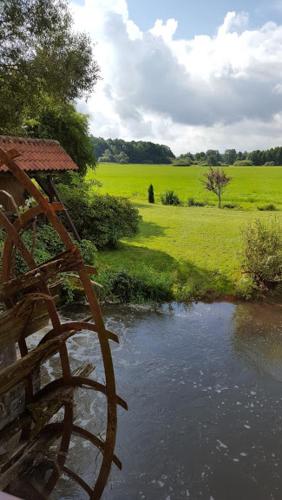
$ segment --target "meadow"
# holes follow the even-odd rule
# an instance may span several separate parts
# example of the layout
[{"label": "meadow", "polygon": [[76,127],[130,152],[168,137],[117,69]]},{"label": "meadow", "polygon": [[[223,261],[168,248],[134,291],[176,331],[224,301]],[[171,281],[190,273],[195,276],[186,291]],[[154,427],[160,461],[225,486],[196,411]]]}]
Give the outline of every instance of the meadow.
[{"label": "meadow", "polygon": [[[98,265],[101,273],[108,269],[122,270],[149,283],[156,283],[171,290],[174,298],[180,300],[203,299],[213,299],[225,296],[244,296],[248,294],[248,284],[241,271],[242,263],[242,231],[249,223],[257,218],[266,219],[276,217],[282,222],[282,167],[225,167],[232,180],[223,197],[223,203],[236,204],[236,209],[217,209],[215,196],[205,190],[202,181],[206,167],[177,167],[171,166],[99,164],[95,171],[88,171],[88,178],[99,180],[101,187],[92,187],[100,192],[128,197],[139,209],[142,219],[139,233],[134,237],[123,241],[117,250],[100,252]],[[175,190],[184,206],[165,206],[160,203],[160,196],[165,190]],[[147,202],[147,190],[150,183],[154,186],[156,202],[153,206]],[[187,207],[187,201],[190,197],[209,204],[205,207]],[[259,211],[258,208],[270,203],[276,205],[277,211]]]}]

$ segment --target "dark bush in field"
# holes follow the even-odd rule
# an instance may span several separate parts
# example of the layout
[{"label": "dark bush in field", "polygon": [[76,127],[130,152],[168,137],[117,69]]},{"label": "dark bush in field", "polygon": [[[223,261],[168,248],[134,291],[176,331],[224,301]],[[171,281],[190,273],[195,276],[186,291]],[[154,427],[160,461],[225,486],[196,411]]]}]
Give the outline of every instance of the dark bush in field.
[{"label": "dark bush in field", "polygon": [[127,199],[108,195],[92,194],[87,190],[87,186],[81,185],[82,186],[69,187],[61,186],[61,192],[65,203],[81,238],[92,241],[98,249],[105,248],[112,248],[116,247],[119,239],[133,235],[137,232],[140,217],[138,211]]},{"label": "dark bush in field", "polygon": [[163,205],[174,205],[176,206],[181,204],[181,203],[178,197],[174,191],[170,190],[172,191],[167,191],[163,194],[161,196],[161,201]]},{"label": "dark bush in field", "polygon": [[255,286],[266,289],[275,288],[278,284],[282,283],[282,227],[277,220],[273,220],[266,222],[257,220],[246,228],[243,235],[244,241],[244,259],[243,270],[252,280]]},{"label": "dark bush in field", "polygon": [[238,208],[238,205],[234,203],[225,203],[223,206],[223,208],[229,209],[233,209]]},{"label": "dark bush in field", "polygon": [[187,204],[190,207],[203,207],[207,205],[207,203],[198,201],[197,200],[196,201],[193,197],[188,199]]},{"label": "dark bush in field", "polygon": [[276,211],[277,209],[275,205],[271,203],[269,204],[265,204],[267,205],[257,207],[259,211]]},{"label": "dark bush in field", "polygon": [[275,166],[275,161],[268,161],[264,163],[264,166]]}]

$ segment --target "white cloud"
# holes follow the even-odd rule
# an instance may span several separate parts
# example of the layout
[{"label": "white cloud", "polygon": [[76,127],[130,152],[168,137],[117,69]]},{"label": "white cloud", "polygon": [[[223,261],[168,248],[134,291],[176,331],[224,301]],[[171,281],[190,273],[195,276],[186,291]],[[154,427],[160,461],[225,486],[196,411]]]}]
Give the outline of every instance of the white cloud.
[{"label": "white cloud", "polygon": [[[212,147],[223,149],[230,146],[245,149],[270,146],[281,143],[282,130],[282,27],[273,23],[268,23],[255,30],[248,29],[248,14],[229,11],[214,37],[203,35],[181,40],[176,38],[177,19],[158,20],[149,31],[143,33],[130,18],[125,0],[85,0],[83,5],[72,4],[76,27],[89,32],[96,43],[95,54],[101,69],[103,80],[99,82],[93,95],[87,102],[87,109],[91,117],[92,131],[95,135],[159,141],[168,144],[177,153],[187,150],[195,151]],[[85,103],[79,103],[80,108],[85,111]]]}]

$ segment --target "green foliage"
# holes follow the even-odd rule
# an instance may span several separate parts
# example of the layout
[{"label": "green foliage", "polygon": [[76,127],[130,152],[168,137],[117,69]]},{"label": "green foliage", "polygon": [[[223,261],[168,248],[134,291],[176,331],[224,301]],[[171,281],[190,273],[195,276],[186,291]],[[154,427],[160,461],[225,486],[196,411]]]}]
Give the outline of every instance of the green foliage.
[{"label": "green foliage", "polygon": [[123,270],[116,271],[110,270],[112,271],[105,271],[99,274],[99,280],[103,285],[102,294],[102,298],[113,301],[117,301],[121,303],[141,303],[150,301],[159,302],[170,301],[173,297],[170,287],[165,279],[153,280],[146,274],[139,276],[135,276]]},{"label": "green foliage", "polygon": [[206,156],[207,164],[210,166],[215,166],[220,164],[222,159],[220,154],[218,150],[209,150],[206,152]]},{"label": "green foliage", "polygon": [[275,166],[275,161],[268,161],[264,163],[264,166]]},{"label": "green foliage", "polygon": [[154,190],[153,186],[151,183],[148,189],[148,202],[153,204],[155,203]]},{"label": "green foliage", "polygon": [[174,155],[168,146],[142,141],[125,141],[121,139],[107,139],[92,137],[92,143],[95,153],[96,158],[97,156],[99,162],[133,163],[169,164],[174,157]]},{"label": "green foliage", "polygon": [[276,206],[272,203],[267,204],[262,206],[259,206],[258,209],[260,211],[275,211],[277,210]]},{"label": "green foliage", "polygon": [[174,160],[173,161],[173,165],[176,166],[191,166],[193,163],[193,159],[192,159],[190,154],[188,155],[182,155]]},{"label": "green foliage", "polygon": [[252,161],[248,159],[243,159],[245,160],[236,160],[234,163],[235,166],[252,166],[253,164],[253,162]]},{"label": "green foliage", "polygon": [[81,181],[78,185],[75,180],[71,186],[59,185],[62,196],[80,236],[84,239],[91,240],[99,249],[107,247],[115,248],[119,240],[124,237],[134,235],[138,230],[139,217],[138,210],[125,198],[106,195],[90,194],[87,184]]},{"label": "green foliage", "polygon": [[93,58],[91,41],[89,37],[74,30],[67,2],[63,0],[2,0],[0,8],[0,119],[0,133],[7,134],[24,134],[23,120],[36,117],[46,95],[58,102],[70,102],[86,93],[87,95],[92,90],[99,73],[97,65]]},{"label": "green foliage", "polygon": [[[64,246],[56,231],[50,225],[43,223],[38,223],[34,229],[29,229],[22,234],[23,241],[28,249],[32,252],[34,259],[38,265],[52,258],[56,255],[65,250]],[[78,243],[75,242],[79,247],[85,262],[92,265],[95,263],[96,259],[97,250],[94,244],[88,240],[83,240]],[[27,271],[27,267],[21,256],[17,252],[16,257],[16,270],[18,274],[22,273]],[[3,242],[4,234],[2,231],[0,235],[1,242]]]},{"label": "green foliage", "polygon": [[161,201],[163,205],[176,205],[174,206],[180,205],[181,202],[175,192],[171,190],[167,191],[161,195]]},{"label": "green foliage", "polygon": [[79,171],[81,175],[85,174],[88,166],[95,166],[95,158],[91,140],[89,136],[88,116],[77,112],[72,104],[62,102],[58,103],[50,98],[46,97],[36,116],[31,120],[26,120],[24,124],[27,135],[45,139],[57,139],[79,167]]},{"label": "green foliage", "polygon": [[224,154],[223,156],[223,160],[225,164],[230,165],[234,164],[237,158],[237,153],[235,149],[227,149]]},{"label": "green foliage", "polygon": [[244,259],[243,270],[253,281],[254,285],[260,288],[267,289],[273,288],[282,282],[282,228],[280,223],[274,219],[267,221],[263,221],[258,219],[245,229],[243,236],[244,242]]}]

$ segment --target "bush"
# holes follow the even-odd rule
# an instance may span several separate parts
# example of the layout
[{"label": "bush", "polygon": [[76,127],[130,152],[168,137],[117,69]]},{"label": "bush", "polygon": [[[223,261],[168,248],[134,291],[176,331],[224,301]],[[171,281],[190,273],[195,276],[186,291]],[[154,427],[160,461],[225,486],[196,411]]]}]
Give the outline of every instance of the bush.
[{"label": "bush", "polygon": [[[38,224],[35,230],[29,229],[23,233],[22,238],[24,243],[30,252],[32,252],[35,262],[39,265],[49,260],[61,252],[65,251],[65,247],[54,228],[47,224]],[[94,265],[96,258],[96,254],[97,250],[94,244],[88,240],[81,240],[79,243],[75,242],[80,249],[83,258],[86,264]],[[18,251],[16,254],[16,273],[19,274],[26,272],[28,268],[25,262]],[[4,237],[4,232],[0,232],[1,244],[2,248]]]},{"label": "bush", "polygon": [[157,282],[146,275],[146,277],[133,276],[126,271],[121,270],[119,271],[107,271],[99,274],[99,280],[103,286],[101,293],[101,298],[121,303],[127,303],[134,302],[140,303],[149,301],[160,302],[168,301],[172,300],[172,293],[166,280]]},{"label": "bush", "polygon": [[189,166],[193,165],[193,160],[192,162],[191,158],[178,158],[173,161],[173,165],[176,166]]},{"label": "bush", "polygon": [[161,200],[162,204],[167,205],[176,205],[174,206],[180,205],[180,201],[177,195],[171,190],[172,191],[167,191],[163,194],[161,196]]},{"label": "bush", "polygon": [[253,162],[252,161],[248,159],[243,159],[245,160],[236,160],[234,163],[235,166],[253,166]]},{"label": "bush", "polygon": [[233,209],[238,208],[238,205],[234,203],[225,203],[223,206],[223,208],[229,209]]},{"label": "bush", "polygon": [[207,205],[207,203],[198,201],[196,200],[192,197],[188,199],[187,203],[189,207],[203,207]]},{"label": "bush", "polygon": [[127,199],[108,195],[90,194],[86,184],[79,186],[60,186],[61,194],[81,238],[92,241],[97,248],[116,248],[119,239],[133,235],[138,232],[138,226],[140,218],[138,211]]},{"label": "bush", "polygon": [[257,206],[258,210],[263,211],[276,211],[277,209],[275,205],[270,203],[271,204],[269,204],[262,206],[258,207]]},{"label": "bush", "polygon": [[273,288],[282,282],[282,226],[275,220],[264,222],[257,220],[247,227],[243,235],[244,239],[244,259],[243,270],[252,280],[255,286],[266,289]]},{"label": "bush", "polygon": [[265,162],[264,165],[265,166],[275,166],[275,162],[273,161],[267,161],[269,162]]}]

